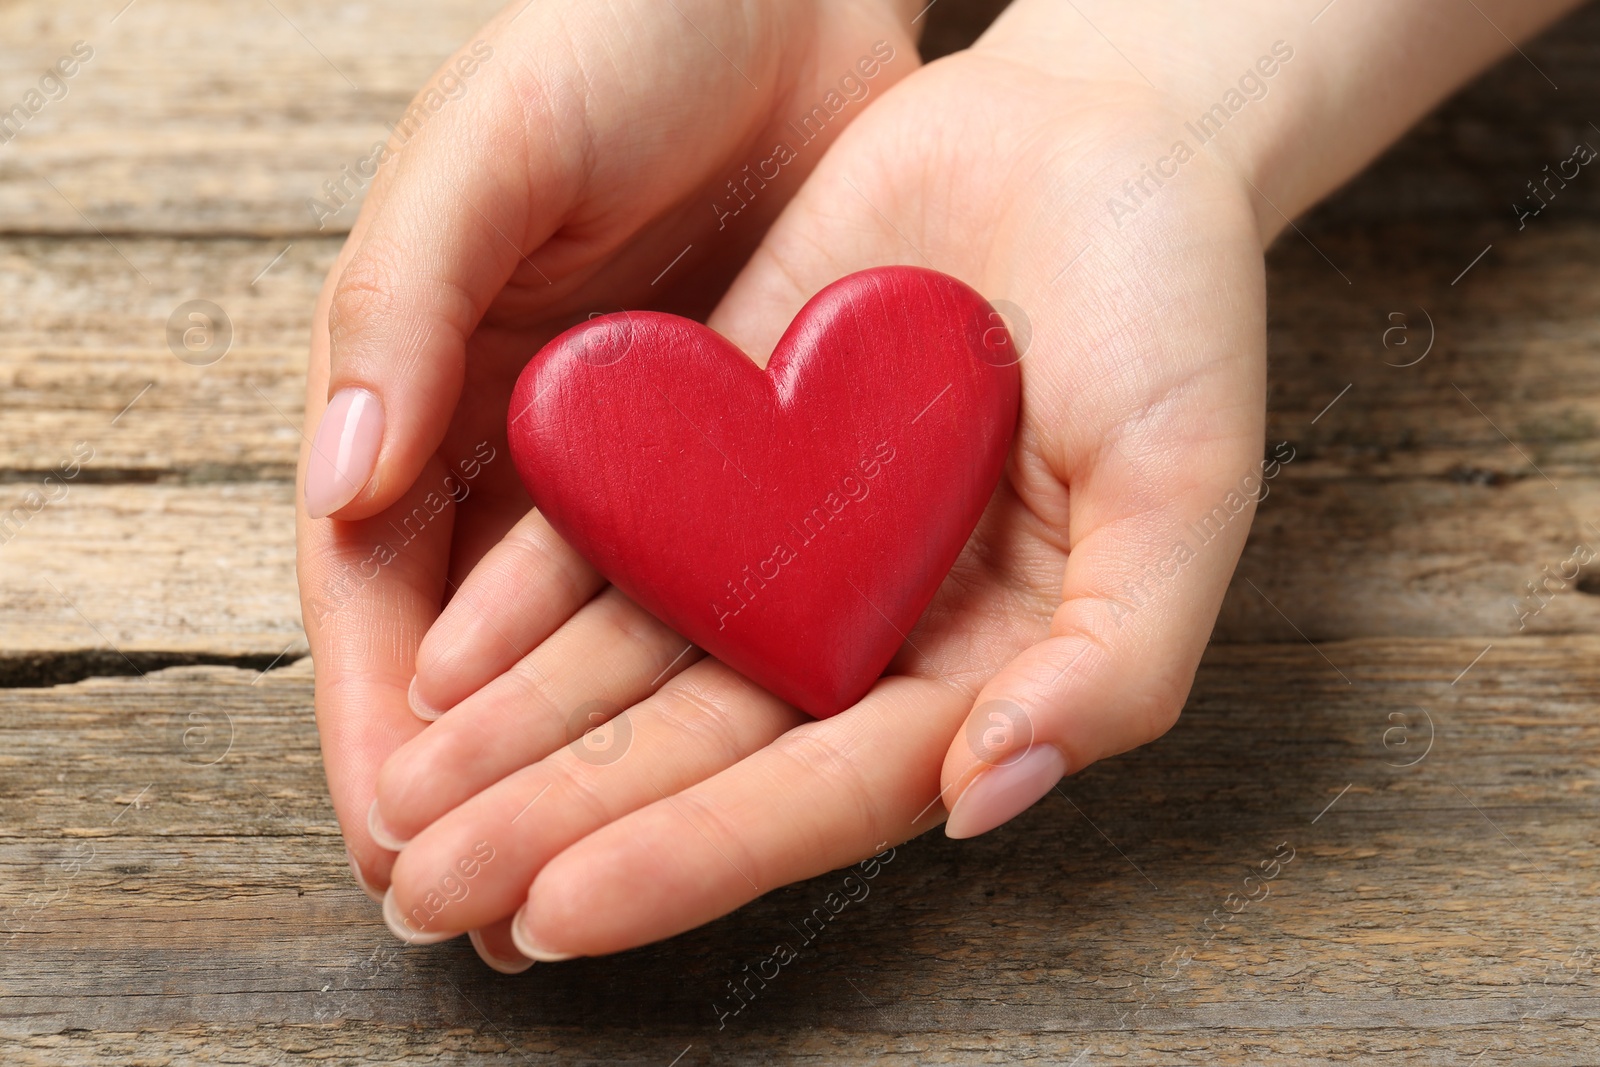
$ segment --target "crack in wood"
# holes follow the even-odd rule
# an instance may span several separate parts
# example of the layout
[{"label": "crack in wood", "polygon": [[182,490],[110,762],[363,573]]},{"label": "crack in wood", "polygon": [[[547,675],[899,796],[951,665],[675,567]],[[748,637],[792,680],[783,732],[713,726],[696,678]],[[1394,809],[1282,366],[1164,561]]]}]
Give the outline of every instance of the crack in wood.
[{"label": "crack in wood", "polygon": [[[72,480],[77,484],[114,485],[133,484],[179,484],[184,485],[270,482],[293,483],[296,469],[292,463],[264,463],[260,464],[206,464],[176,469],[168,467],[128,467],[98,468],[83,466]],[[0,468],[0,485],[37,485],[48,475],[60,473],[53,468],[38,469]]]},{"label": "crack in wood", "polygon": [[58,651],[0,651],[0,689],[39,688],[67,685],[94,678],[142,675],[172,667],[191,666],[227,666],[263,673],[283,669],[306,657],[310,652],[225,654],[142,651],[121,652],[103,649]]}]

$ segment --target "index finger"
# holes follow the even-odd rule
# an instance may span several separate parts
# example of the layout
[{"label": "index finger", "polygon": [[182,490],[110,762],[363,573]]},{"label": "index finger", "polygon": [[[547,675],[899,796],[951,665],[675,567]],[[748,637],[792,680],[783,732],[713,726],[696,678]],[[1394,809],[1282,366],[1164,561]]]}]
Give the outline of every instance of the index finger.
[{"label": "index finger", "polygon": [[[363,886],[386,886],[394,855],[375,843],[366,825],[379,769],[388,756],[423,728],[406,703],[417,649],[443,598],[455,506],[446,494],[445,508],[420,527],[411,542],[394,546],[389,514],[410,515],[447,473],[436,458],[426,472],[389,511],[359,522],[318,521],[297,508],[297,568],[303,619],[316,668],[315,705],[326,773],[340,827]],[[334,273],[320,300],[314,320],[307,402],[308,424],[320,415],[325,392],[327,344],[326,311]],[[302,486],[315,446],[308,437],[302,447],[298,478]]]}]

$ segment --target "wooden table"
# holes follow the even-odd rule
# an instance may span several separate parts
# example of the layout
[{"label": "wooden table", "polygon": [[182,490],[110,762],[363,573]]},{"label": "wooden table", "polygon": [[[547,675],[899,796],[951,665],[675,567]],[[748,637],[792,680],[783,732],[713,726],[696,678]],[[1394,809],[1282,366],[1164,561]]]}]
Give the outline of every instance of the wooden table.
[{"label": "wooden table", "polygon": [[[326,5],[195,0],[25,0],[0,7],[0,107],[81,39],[95,56],[0,155],[0,510],[24,507],[0,551],[0,917],[0,1064],[551,1063],[1299,1063],[1352,1060],[1461,1065],[1600,1063],[1600,911],[1596,905],[1600,576],[1587,572],[1519,622],[1524,586],[1599,540],[1600,175],[1588,170],[1519,233],[1510,204],[1580,138],[1600,147],[1600,10],[1579,14],[1472,87],[1277,245],[1271,256],[1271,442],[1288,441],[1295,457],[1271,485],[1183,721],[1159,744],[1088,770],[1000,833],[957,844],[936,833],[902,847],[870,888],[722,1030],[711,1005],[834,887],[839,874],[783,889],[704,930],[618,957],[537,968],[511,980],[485,970],[465,943],[403,950],[351,881],[323,784],[292,565],[292,480],[310,304],[341,237],[315,228],[304,201],[375,139],[451,43],[466,39],[495,1]],[[223,306],[235,330],[231,352],[204,368],[174,359],[165,332],[175,307],[201,297]],[[929,38],[951,48],[976,15],[944,0]],[[78,447],[94,450],[72,479],[45,481]],[[1243,881],[1265,861],[1277,875],[1267,884]]]}]

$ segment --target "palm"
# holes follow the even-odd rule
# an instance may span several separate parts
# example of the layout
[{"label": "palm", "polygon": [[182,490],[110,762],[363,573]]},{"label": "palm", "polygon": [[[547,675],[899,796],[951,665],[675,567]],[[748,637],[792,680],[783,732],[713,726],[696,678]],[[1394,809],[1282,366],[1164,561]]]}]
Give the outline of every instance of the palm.
[{"label": "palm", "polygon": [[1197,474],[1208,467],[1200,453],[1242,453],[1241,475],[1259,446],[1262,423],[1261,322],[1232,316],[1241,295],[1260,297],[1262,256],[1253,218],[1210,172],[1194,173],[1189,188],[1165,190],[1117,229],[1104,199],[1149,159],[1146,131],[1176,125],[1143,108],[1080,107],[1060,82],[969,51],[920,71],[854,126],[809,182],[715,322],[764,350],[784,320],[765,313],[767,301],[794,303],[808,293],[759,291],[788,275],[817,284],[865,266],[899,262],[934,266],[1021,311],[1015,330],[1024,341],[1022,419],[1008,472],[980,526],[893,669],[977,689],[1019,652],[1048,634],[1058,611],[1062,628],[1097,622],[1084,612],[1109,612],[1119,620],[1135,615],[1141,575],[1116,573],[1115,566],[1079,579],[1063,598],[1062,578],[1070,548],[1117,536],[1118,523],[1167,507],[1176,495],[1211,489],[1169,474],[1174,457],[1191,457]]}]

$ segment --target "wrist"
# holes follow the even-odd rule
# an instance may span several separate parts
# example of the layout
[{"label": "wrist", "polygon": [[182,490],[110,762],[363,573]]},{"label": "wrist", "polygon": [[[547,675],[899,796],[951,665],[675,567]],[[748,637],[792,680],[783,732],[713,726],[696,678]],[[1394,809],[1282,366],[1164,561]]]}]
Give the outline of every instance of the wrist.
[{"label": "wrist", "polygon": [[1478,14],[1466,19],[1455,0],[1418,0],[1373,11],[1359,5],[1307,0],[1288,6],[1277,0],[1218,0],[1203,9],[1176,11],[1166,0],[1016,0],[977,45],[1003,58],[1035,67],[1063,81],[1063,91],[1085,94],[1091,108],[1103,101],[1133,101],[1152,120],[1143,125],[1163,149],[1180,145],[1237,180],[1251,198],[1264,244],[1297,215],[1348,179],[1443,98],[1510,48],[1506,38],[1523,41],[1576,4],[1576,0],[1477,0]]}]

